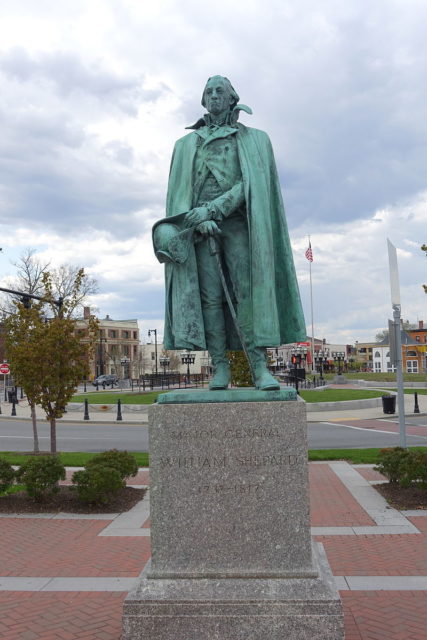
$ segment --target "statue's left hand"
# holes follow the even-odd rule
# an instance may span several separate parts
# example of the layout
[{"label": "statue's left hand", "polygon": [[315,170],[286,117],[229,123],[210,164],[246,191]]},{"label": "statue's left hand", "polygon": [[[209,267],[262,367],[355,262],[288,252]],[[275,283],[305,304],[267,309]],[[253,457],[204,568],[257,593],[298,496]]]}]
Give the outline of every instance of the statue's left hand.
[{"label": "statue's left hand", "polygon": [[184,227],[189,228],[195,226],[199,224],[207,221],[211,219],[209,211],[207,207],[197,207],[188,212],[185,216],[184,221]]}]

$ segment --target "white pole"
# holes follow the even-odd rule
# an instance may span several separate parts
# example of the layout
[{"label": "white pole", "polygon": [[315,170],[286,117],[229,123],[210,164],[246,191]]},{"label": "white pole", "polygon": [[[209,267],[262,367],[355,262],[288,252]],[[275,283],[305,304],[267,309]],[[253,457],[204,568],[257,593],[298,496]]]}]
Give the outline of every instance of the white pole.
[{"label": "white pole", "polygon": [[399,422],[400,446],[406,449],[406,430],[405,419],[404,390],[402,360],[401,327],[401,312],[399,279],[396,247],[387,239],[388,247],[391,293],[391,299],[393,311],[393,321],[395,336],[395,344],[396,350],[395,359],[397,390],[398,412]]}]

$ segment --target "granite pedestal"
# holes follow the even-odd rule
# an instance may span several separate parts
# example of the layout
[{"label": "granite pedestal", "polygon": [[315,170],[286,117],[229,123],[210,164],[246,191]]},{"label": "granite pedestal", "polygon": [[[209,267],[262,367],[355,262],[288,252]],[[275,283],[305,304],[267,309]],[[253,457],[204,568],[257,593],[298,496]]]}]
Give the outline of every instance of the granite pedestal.
[{"label": "granite pedestal", "polygon": [[128,595],[124,604],[124,640],[262,640],[342,640],[344,636],[341,603],[323,550],[312,543],[310,534],[305,404],[301,400],[280,401],[171,404],[152,405],[149,415],[150,435],[150,481],[152,562],[143,574],[137,588]]}]

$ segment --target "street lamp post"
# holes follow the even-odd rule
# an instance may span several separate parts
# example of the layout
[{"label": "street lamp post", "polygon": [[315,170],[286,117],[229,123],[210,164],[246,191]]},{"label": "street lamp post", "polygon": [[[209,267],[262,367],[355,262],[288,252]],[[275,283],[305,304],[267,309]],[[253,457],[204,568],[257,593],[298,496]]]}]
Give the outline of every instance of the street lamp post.
[{"label": "street lamp post", "polygon": [[155,370],[156,376],[158,375],[158,371],[157,352],[157,329],[150,329],[152,330],[148,330],[148,336],[151,336],[151,333],[154,333],[155,341]]},{"label": "street lamp post", "polygon": [[166,356],[161,356],[159,359],[160,364],[163,368],[164,370],[163,372],[165,377],[166,373],[166,368],[169,367],[170,363],[170,358]]},{"label": "street lamp post", "polygon": [[296,393],[299,394],[298,383],[299,378],[298,377],[298,369],[301,365],[301,361],[306,358],[307,351],[307,347],[299,346],[291,348],[291,360],[294,365],[294,373],[295,385]]},{"label": "street lamp post", "polygon": [[[99,339],[99,375],[103,375],[105,371],[104,370],[104,366],[103,347],[103,343],[106,344],[107,342],[107,338],[105,337],[100,336]],[[104,349],[105,351],[105,346]]]},{"label": "street lamp post", "polygon": [[129,378],[129,368],[130,358],[126,356],[125,356],[121,358],[121,361],[120,361],[123,368],[123,377],[125,380],[125,377]]},{"label": "street lamp post", "polygon": [[194,364],[195,358],[195,354],[193,354],[189,351],[184,351],[182,352],[181,353],[181,358],[182,364],[186,364],[187,366],[187,377],[188,383],[190,380],[190,364]]},{"label": "street lamp post", "polygon": [[341,362],[344,361],[345,353],[340,351],[333,351],[332,354],[333,359],[338,361],[338,376],[340,376],[342,372],[341,366]]},{"label": "street lamp post", "polygon": [[319,368],[320,374],[320,379],[323,380],[324,365],[327,363],[328,357],[328,353],[329,352],[320,350],[321,351],[318,351],[315,358]]}]

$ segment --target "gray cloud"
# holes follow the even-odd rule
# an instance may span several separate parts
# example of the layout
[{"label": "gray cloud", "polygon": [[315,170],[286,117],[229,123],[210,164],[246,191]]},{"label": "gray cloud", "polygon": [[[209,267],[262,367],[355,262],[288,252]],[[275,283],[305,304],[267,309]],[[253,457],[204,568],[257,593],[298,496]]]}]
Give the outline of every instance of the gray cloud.
[{"label": "gray cloud", "polygon": [[[172,0],[145,5],[117,0],[104,0],[98,13],[79,0],[66,10],[52,0],[41,0],[36,10],[28,0],[22,13],[11,7],[5,14],[16,17],[17,43],[4,45],[0,57],[2,93],[0,100],[0,222],[21,220],[33,229],[54,228],[61,234],[102,229],[123,240],[148,230],[154,219],[162,215],[172,143],[204,112],[199,100],[207,78],[217,72],[228,76],[244,102],[253,108],[254,116],[242,115],[242,123],[268,131],[271,138],[279,170],[291,234],[301,237],[353,223],[356,227],[343,227],[342,243],[353,247],[355,234],[374,233],[369,225],[375,211],[397,203],[397,209],[426,188],[427,122],[425,117],[427,49],[424,32],[427,19],[427,5],[419,2],[400,3],[383,0],[368,4],[354,1],[328,0],[319,4],[309,0],[271,0],[267,5],[257,0],[232,4],[218,0],[214,13],[195,0],[183,4]],[[334,259],[326,261],[319,290],[322,323],[334,321],[334,331],[346,325],[382,325],[374,320],[383,309],[378,299],[385,280],[384,269],[372,269],[385,227],[375,221],[378,232],[368,254],[355,247],[353,260],[342,265],[335,257],[341,250],[333,245]],[[161,286],[148,286],[144,277],[111,283],[106,276],[101,289],[111,291],[123,301],[111,313],[117,316],[163,313]],[[392,230],[398,246],[400,234],[422,233],[423,226],[406,217]],[[42,20],[50,26],[45,41],[26,42],[33,20],[40,29]],[[364,315],[359,312],[367,304],[366,292],[376,280],[380,281]],[[408,287],[413,273],[403,270],[401,286]],[[302,281],[303,296],[307,296],[306,280]],[[354,270],[361,273],[359,279],[350,278]]]},{"label": "gray cloud", "polygon": [[30,55],[24,48],[15,48],[0,55],[0,69],[9,77],[24,83],[30,81],[47,82],[51,84],[54,91],[58,93],[62,98],[69,98],[73,94],[78,98],[91,96],[107,104],[113,105],[131,116],[136,116],[140,102],[156,101],[168,87],[164,85],[160,90],[144,89],[144,76],[120,76],[106,69],[98,62],[85,63],[74,53],[60,51]]}]

